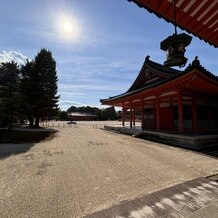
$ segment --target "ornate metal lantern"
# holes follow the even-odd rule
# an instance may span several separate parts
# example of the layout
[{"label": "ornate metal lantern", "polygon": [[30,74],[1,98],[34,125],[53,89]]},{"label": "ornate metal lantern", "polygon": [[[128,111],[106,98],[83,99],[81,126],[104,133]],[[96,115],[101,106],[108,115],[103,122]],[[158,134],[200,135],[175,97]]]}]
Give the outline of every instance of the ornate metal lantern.
[{"label": "ornate metal lantern", "polygon": [[167,38],[161,42],[160,47],[162,50],[166,51],[166,60],[163,64],[169,67],[174,66],[184,67],[188,59],[184,56],[186,51],[185,47],[186,47],[191,43],[192,37],[184,33],[180,34],[177,34],[176,14],[175,1],[177,0],[173,0],[174,10],[174,21],[175,33]]},{"label": "ornate metal lantern", "polygon": [[192,39],[192,37],[184,33],[180,34],[174,34],[168,37],[164,40],[161,43],[161,49],[165,51],[166,51],[166,60],[163,64],[169,67],[173,66],[177,66],[181,67],[186,65],[187,59],[184,55],[186,50],[185,47],[189,45]]}]

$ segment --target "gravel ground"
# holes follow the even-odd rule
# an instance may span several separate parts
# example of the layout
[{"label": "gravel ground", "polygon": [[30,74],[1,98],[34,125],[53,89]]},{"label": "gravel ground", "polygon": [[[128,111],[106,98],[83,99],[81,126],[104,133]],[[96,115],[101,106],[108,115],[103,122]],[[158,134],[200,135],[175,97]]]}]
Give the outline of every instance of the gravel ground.
[{"label": "gravel ground", "polygon": [[[59,132],[56,137],[50,140],[34,144],[16,145],[8,145],[12,148],[17,149],[21,148],[21,152],[12,152],[12,155],[0,155],[0,217],[80,217],[105,208],[122,201],[127,200],[188,180],[199,177],[203,177],[218,173],[218,160],[212,157],[204,155],[194,152],[161,144],[114,133],[99,129],[92,128],[92,123],[81,125],[78,122],[78,128],[59,128]],[[23,145],[26,149],[22,150]]]}]

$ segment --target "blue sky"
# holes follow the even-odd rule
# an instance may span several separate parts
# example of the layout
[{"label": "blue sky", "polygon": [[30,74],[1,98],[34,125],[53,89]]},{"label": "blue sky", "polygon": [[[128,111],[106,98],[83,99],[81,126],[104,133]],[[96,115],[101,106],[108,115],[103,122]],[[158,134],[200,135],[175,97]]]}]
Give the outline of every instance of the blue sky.
[{"label": "blue sky", "polygon": [[[66,109],[73,105],[78,106],[87,105],[96,106],[100,106],[99,99],[123,93],[127,90],[137,76],[146,56],[150,54],[151,60],[161,63],[165,61],[165,53],[160,50],[160,42],[173,33],[174,29],[173,25],[168,23],[134,4],[125,0],[45,0],[0,0],[0,24],[1,28],[0,41],[0,62],[14,59],[20,63],[23,63],[25,58],[33,59],[42,46],[51,50],[57,63],[57,69],[59,81],[60,107]],[[189,64],[197,54],[202,65],[214,74],[218,75],[218,50],[193,36],[192,44],[187,48],[186,56]],[[63,19],[67,19],[72,25],[73,30],[70,34],[63,31]]]}]

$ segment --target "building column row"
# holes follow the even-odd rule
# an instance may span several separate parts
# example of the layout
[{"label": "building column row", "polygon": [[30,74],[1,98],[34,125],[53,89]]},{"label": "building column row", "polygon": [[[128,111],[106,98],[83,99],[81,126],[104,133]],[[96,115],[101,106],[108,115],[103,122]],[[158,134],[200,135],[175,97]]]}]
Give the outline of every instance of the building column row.
[{"label": "building column row", "polygon": [[[130,127],[131,129],[134,125],[135,127],[135,109],[133,109],[131,103],[130,105]],[[125,106],[123,102],[122,105],[122,126],[125,126]]]}]

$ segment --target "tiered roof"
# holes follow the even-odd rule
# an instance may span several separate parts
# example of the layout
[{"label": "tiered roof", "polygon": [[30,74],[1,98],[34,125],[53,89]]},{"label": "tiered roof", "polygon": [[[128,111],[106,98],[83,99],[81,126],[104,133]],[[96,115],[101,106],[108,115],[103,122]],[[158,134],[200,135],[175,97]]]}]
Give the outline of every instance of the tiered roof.
[{"label": "tiered roof", "polygon": [[[208,78],[213,80],[214,82],[218,82],[218,77],[213,74],[200,65],[200,63],[196,56],[195,60],[183,71],[181,71],[173,69],[152,61],[149,58],[149,56],[147,56],[139,73],[137,77],[131,86],[126,92],[119,95],[114,96],[107,99],[102,99],[99,101],[103,104],[107,104],[111,101],[119,99],[133,95],[137,93],[143,92],[152,88],[154,88],[164,84],[177,79],[188,74],[194,70],[196,70]],[[218,85],[217,88],[218,90]]]}]

